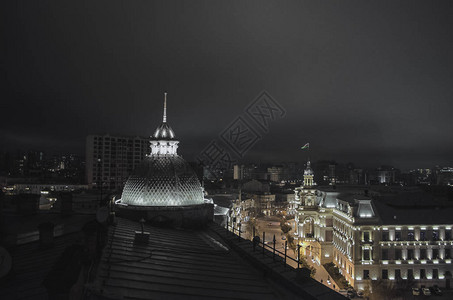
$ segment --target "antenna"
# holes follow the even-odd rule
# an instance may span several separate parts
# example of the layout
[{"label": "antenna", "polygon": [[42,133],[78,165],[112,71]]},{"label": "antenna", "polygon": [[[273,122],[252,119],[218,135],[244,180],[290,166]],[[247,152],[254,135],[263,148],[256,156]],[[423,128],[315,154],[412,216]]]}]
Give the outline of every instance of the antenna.
[{"label": "antenna", "polygon": [[164,107],[163,118],[163,122],[166,123],[166,108],[167,96],[167,92],[164,92]]}]

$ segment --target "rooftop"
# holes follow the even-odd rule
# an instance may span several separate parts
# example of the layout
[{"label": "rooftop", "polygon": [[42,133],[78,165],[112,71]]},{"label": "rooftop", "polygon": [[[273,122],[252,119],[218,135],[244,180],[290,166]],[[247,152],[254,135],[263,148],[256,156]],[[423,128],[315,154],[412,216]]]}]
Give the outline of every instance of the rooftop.
[{"label": "rooftop", "polygon": [[252,242],[231,235],[228,240],[226,230],[216,224],[210,224],[208,228],[196,231],[158,228],[145,225],[144,230],[152,236],[147,244],[134,244],[134,232],[140,229],[140,223],[124,219],[118,218],[118,223],[109,229],[107,246],[104,250],[93,287],[91,291],[99,297],[146,299],[202,299],[211,298],[244,299],[344,299],[343,297],[308,277],[302,285],[295,283],[296,270],[288,266],[284,268],[281,260],[277,262],[261,257],[261,252],[254,257],[252,251]]},{"label": "rooftop", "polygon": [[391,202],[383,201],[387,199],[379,199],[372,202],[377,209],[383,225],[410,225],[421,224],[419,225],[449,224],[453,224],[453,207],[450,203],[449,207],[445,205],[441,206],[432,205],[429,201],[424,204],[419,203],[413,204],[409,202],[407,203],[402,203],[397,201]]}]

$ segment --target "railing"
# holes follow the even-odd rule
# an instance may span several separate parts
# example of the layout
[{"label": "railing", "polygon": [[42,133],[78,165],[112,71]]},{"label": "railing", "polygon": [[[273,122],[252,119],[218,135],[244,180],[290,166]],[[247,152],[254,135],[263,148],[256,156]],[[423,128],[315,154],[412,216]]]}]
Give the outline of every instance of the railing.
[{"label": "railing", "polygon": [[[297,248],[297,260],[287,255],[287,249],[288,247],[287,242],[285,239],[284,249],[284,253],[276,249],[276,239],[274,234],[271,246],[267,245],[265,241],[265,233],[263,231],[262,242],[258,236],[255,236],[255,229],[253,226],[253,233],[252,231],[253,241],[252,239],[253,245],[253,252],[261,250],[263,256],[267,256],[270,257],[271,255],[268,253],[269,252],[272,254],[272,258],[274,262],[276,254],[283,259],[284,268],[286,268],[288,259],[293,262],[297,264],[297,269],[299,269],[302,263],[301,258],[300,251],[301,247],[298,243]],[[226,225],[227,231],[234,235],[237,235],[239,242],[241,239],[241,235],[243,231],[239,229],[241,228],[241,223],[239,223],[239,228],[235,228],[234,224],[230,225],[227,220]],[[269,251],[265,252],[267,247]]]}]

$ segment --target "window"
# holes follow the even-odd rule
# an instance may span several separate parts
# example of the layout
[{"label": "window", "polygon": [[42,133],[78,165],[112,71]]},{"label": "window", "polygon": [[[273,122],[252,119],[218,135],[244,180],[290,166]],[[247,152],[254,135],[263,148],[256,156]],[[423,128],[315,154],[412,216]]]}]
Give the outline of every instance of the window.
[{"label": "window", "polygon": [[365,243],[366,242],[370,241],[370,232],[364,232],[363,235]]},{"label": "window", "polygon": [[401,277],[401,270],[399,269],[395,269],[395,279],[400,279]]},{"label": "window", "polygon": [[414,241],[414,232],[413,231],[409,231],[408,234],[408,240],[410,241]]},{"label": "window", "polygon": [[369,270],[363,270],[363,279],[369,279],[370,278],[369,275]]},{"label": "window", "polygon": [[332,227],[333,225],[333,219],[332,218],[328,218],[327,220],[326,218],[326,227]]},{"label": "window", "polygon": [[426,278],[426,274],[425,269],[420,269],[420,279],[425,279]]},{"label": "window", "polygon": [[382,249],[382,253],[381,257],[382,255],[382,260],[388,260],[388,249]]},{"label": "window", "polygon": [[433,269],[433,279],[438,279],[439,275],[438,273],[438,269]]},{"label": "window", "polygon": [[426,239],[426,232],[424,231],[420,231],[420,239],[421,241],[425,241]]},{"label": "window", "polygon": [[389,232],[387,231],[383,231],[382,234],[382,241],[389,241]]},{"label": "window", "polygon": [[395,249],[395,259],[397,260],[401,260],[402,258],[402,250],[400,249]]},{"label": "window", "polygon": [[424,248],[422,249],[420,249],[420,259],[426,259],[427,255],[426,253],[427,253],[426,249]]},{"label": "window", "polygon": [[445,230],[445,240],[451,240],[451,230]]},{"label": "window", "polygon": [[387,269],[383,269],[382,272],[382,279],[388,279],[388,270]]},{"label": "window", "polygon": [[410,260],[414,259],[414,249],[408,249],[407,252],[407,260]]},{"label": "window", "polygon": [[414,279],[413,273],[413,269],[408,269],[407,272],[408,275],[407,276],[408,279]]},{"label": "window", "polygon": [[432,240],[435,241],[439,240],[439,232],[436,230],[435,229],[432,233]]},{"label": "window", "polygon": [[401,239],[401,232],[400,231],[396,231],[395,234],[395,239],[396,241],[400,241]]},{"label": "window", "polygon": [[432,252],[432,259],[438,259],[439,257],[439,249],[433,249]]},{"label": "window", "polygon": [[333,232],[331,231],[326,231],[326,242],[331,242],[333,239]]},{"label": "window", "polygon": [[368,250],[363,250],[363,254],[364,260],[370,260],[370,250],[366,249]]}]

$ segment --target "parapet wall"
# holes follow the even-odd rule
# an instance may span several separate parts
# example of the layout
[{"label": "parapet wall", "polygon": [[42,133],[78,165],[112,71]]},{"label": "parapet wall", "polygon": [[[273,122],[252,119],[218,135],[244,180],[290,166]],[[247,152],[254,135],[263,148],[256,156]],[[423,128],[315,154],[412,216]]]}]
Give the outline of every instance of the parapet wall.
[{"label": "parapet wall", "polygon": [[199,204],[201,205],[181,206],[174,206],[162,207],[146,206],[116,205],[115,210],[116,214],[121,217],[136,221],[143,219],[152,225],[161,227],[178,228],[193,228],[204,227],[208,223],[213,221],[214,213],[214,204]]}]

